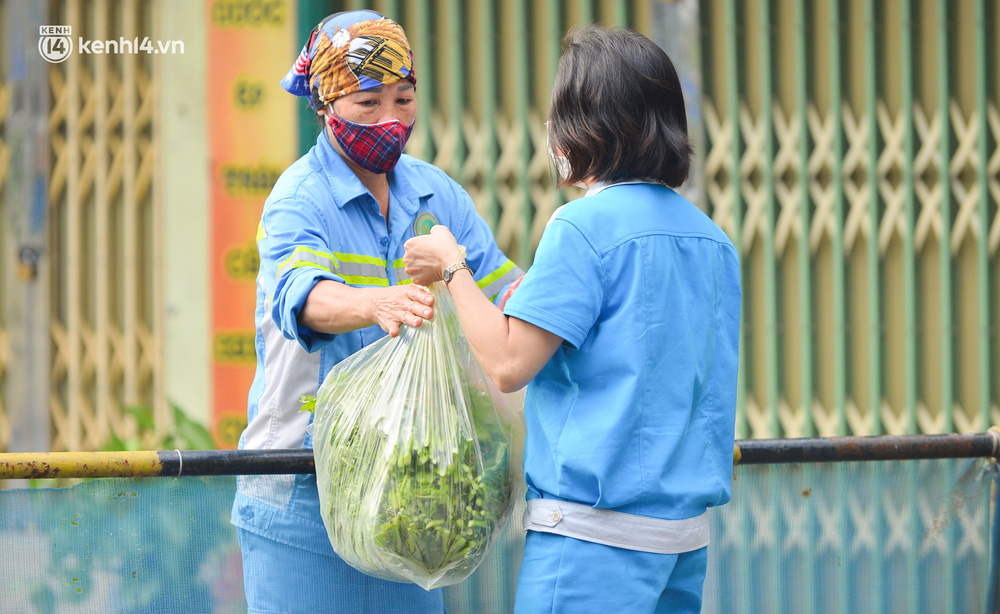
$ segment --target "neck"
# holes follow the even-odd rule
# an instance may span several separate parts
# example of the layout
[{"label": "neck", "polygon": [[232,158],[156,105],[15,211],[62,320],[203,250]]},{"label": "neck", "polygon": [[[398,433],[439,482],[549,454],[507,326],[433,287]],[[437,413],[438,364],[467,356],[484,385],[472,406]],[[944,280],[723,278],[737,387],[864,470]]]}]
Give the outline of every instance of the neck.
[{"label": "neck", "polygon": [[355,163],[344,153],[336,139],[332,133],[332,129],[328,127],[326,128],[329,141],[335,150],[342,158],[362,183],[369,191],[375,199],[379,205],[380,211],[385,218],[388,219],[389,189],[387,174],[379,174],[373,173],[359,166]]}]

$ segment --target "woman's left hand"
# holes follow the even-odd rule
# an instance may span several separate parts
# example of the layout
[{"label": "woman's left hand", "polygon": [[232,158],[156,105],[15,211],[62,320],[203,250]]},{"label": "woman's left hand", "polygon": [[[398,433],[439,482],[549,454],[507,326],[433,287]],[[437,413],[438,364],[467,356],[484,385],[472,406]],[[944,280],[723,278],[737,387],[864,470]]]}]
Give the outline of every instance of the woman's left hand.
[{"label": "woman's left hand", "polygon": [[432,228],[430,234],[414,237],[406,241],[404,245],[405,251],[404,258],[405,270],[415,284],[426,286],[443,278],[444,269],[464,260],[456,240],[448,228],[439,224]]}]

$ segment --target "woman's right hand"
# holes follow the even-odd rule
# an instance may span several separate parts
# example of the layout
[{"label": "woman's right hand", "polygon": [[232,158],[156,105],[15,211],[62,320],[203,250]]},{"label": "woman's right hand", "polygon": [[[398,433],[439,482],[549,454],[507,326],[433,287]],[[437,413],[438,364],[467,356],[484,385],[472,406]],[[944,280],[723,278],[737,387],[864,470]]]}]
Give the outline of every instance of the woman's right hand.
[{"label": "woman's right hand", "polygon": [[403,259],[405,266],[404,270],[415,283],[429,285],[434,282],[442,279],[443,271],[449,266],[464,261],[465,254],[448,228],[438,223],[431,230],[429,234],[410,238],[404,244],[405,251]]},{"label": "woman's right hand", "polygon": [[393,337],[398,336],[400,324],[419,327],[425,319],[433,318],[434,297],[422,286],[413,284],[397,285],[381,288],[355,288],[335,280],[320,280],[309,293],[298,317],[298,323],[315,331],[330,334],[339,334],[367,327],[376,324]]},{"label": "woman's right hand", "polygon": [[371,289],[372,294],[371,319],[393,338],[399,334],[399,327],[404,324],[415,328],[421,326],[423,320],[432,318],[434,298],[423,286],[411,284],[375,289]]}]

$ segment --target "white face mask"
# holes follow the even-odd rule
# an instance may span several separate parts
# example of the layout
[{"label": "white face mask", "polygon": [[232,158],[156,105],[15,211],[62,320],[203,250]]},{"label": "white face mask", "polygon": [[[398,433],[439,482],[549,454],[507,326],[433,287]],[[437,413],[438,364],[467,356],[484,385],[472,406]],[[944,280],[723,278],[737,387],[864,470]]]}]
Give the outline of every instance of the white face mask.
[{"label": "white face mask", "polygon": [[[555,154],[549,142],[548,134],[549,132],[549,123],[545,122],[547,131],[546,140],[547,150],[551,160],[561,180],[564,180],[571,175],[571,165],[568,159],[564,156]],[[572,184],[576,187],[587,189],[587,186],[582,181]]]}]

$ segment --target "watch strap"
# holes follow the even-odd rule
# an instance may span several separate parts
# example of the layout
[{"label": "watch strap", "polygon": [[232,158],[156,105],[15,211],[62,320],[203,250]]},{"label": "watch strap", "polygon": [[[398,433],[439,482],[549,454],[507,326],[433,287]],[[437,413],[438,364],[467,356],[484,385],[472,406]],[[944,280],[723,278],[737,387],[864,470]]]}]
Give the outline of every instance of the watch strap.
[{"label": "watch strap", "polygon": [[443,281],[447,284],[451,281],[453,277],[456,272],[462,269],[467,269],[472,275],[472,271],[468,264],[464,261],[461,261],[450,266],[445,269],[443,273]]}]

